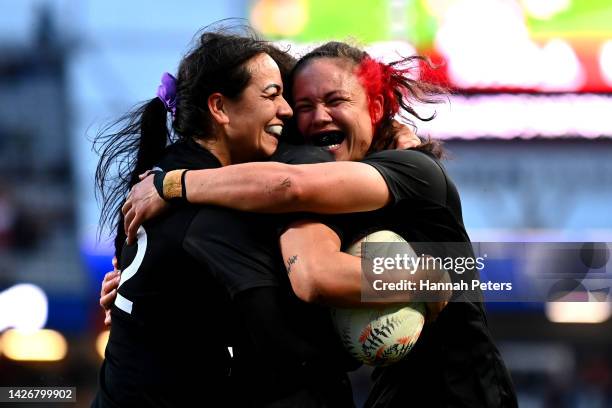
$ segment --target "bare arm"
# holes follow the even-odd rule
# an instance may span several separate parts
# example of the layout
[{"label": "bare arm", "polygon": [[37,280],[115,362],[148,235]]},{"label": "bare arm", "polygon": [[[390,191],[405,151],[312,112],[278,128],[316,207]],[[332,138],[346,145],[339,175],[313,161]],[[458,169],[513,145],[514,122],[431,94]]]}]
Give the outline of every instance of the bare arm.
[{"label": "bare arm", "polygon": [[[389,203],[391,196],[384,179],[376,169],[369,165],[359,162],[344,161],[340,162],[294,165],[272,162],[247,163],[215,169],[191,171],[186,175],[187,200],[192,203],[217,205],[246,211],[275,213],[301,211],[332,214],[368,211],[378,209]],[[421,142],[410,127],[393,122],[398,129],[395,142],[398,149],[416,148]]]},{"label": "bare arm", "polygon": [[[187,199],[190,203],[216,205],[244,211],[274,213],[303,211],[321,213],[344,213],[368,211],[384,207],[392,198],[384,179],[374,167],[363,163],[347,161],[315,164],[292,165],[274,162],[264,162],[246,163],[213,169],[193,170],[186,173],[185,178]],[[159,214],[168,204],[159,196],[153,184],[153,176],[149,175],[133,187],[122,209],[124,216],[124,225],[128,238],[128,243],[133,243],[138,227],[145,221]]]},{"label": "bare arm", "polygon": [[261,212],[291,212],[302,211],[322,213],[345,213],[375,210],[384,206],[389,202],[391,197],[384,179],[376,169],[364,163],[346,161],[315,164],[293,165],[271,162],[247,163],[215,169],[191,171],[186,175],[187,200],[192,203],[218,205],[246,211]]},{"label": "bare arm", "polygon": [[282,254],[290,281],[295,294],[303,301],[330,304],[338,306],[355,306],[361,303],[361,259],[340,251],[340,240],[336,233],[324,224],[307,221],[294,223],[281,237],[280,241]]},{"label": "bare arm", "polygon": [[[340,307],[366,307],[409,302],[420,295],[419,290],[409,293],[403,292],[385,293],[384,301],[370,302],[362,302],[362,295],[380,299],[380,295],[375,295],[372,284],[362,284],[361,258],[340,251],[341,243],[337,234],[326,225],[311,221],[302,221],[293,224],[280,238],[281,249],[291,284],[296,295],[303,301],[319,303]],[[413,274],[395,274],[393,281],[410,280],[417,283],[422,279],[428,279],[440,282],[451,280],[446,272],[420,270]],[[440,300],[427,303],[427,321],[433,321],[448,302],[451,292],[437,292],[436,297]]]},{"label": "bare arm", "polygon": [[[372,210],[383,207],[391,198],[384,180],[375,169],[362,163],[346,162],[294,166],[278,163],[249,163],[218,169],[191,171],[186,175],[187,197],[191,202],[198,204],[214,204],[241,210],[260,212],[274,212],[308,211],[326,213],[341,213]],[[132,243],[138,228],[143,222],[161,214],[168,205],[158,194],[153,185],[153,176],[145,177],[141,175],[141,182],[134,185],[122,209],[124,216],[124,226],[128,239],[128,243]],[[401,150],[417,147],[421,142],[410,127],[395,122],[395,127],[399,129],[396,135],[395,148]]]}]

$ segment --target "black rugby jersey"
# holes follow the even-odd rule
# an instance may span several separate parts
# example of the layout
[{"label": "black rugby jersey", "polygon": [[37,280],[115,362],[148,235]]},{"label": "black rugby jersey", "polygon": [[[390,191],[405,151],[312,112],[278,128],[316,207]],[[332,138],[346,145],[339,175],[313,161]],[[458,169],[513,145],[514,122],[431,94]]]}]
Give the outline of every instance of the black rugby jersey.
[{"label": "black rugby jersey", "polygon": [[[227,313],[231,307],[228,294],[210,272],[210,267],[193,258],[182,247],[188,229],[197,212],[195,207],[182,206],[146,223],[139,230],[136,244],[122,247],[118,268],[122,270],[122,282],[112,311],[112,326],[100,377],[100,387],[97,399],[97,406],[140,406],[163,407],[188,406],[191,401],[203,400],[218,401],[229,397],[230,357],[228,347],[230,334],[225,313],[206,313],[211,310],[220,309]],[[197,149],[190,142],[178,142],[168,148],[160,167],[166,170],[177,168],[212,168],[221,166],[219,161],[205,149]]]},{"label": "black rugby jersey", "polygon": [[[293,294],[283,266],[278,245],[278,228],[288,221],[285,217],[240,212],[212,206],[176,205],[163,216],[145,223],[136,243],[121,250],[122,283],[112,313],[112,328],[100,377],[100,388],[94,406],[221,406],[258,407],[273,403],[289,406],[352,406],[350,387],[344,373],[345,361],[325,308],[300,302]],[[212,154],[190,139],[171,145],[160,165],[164,170],[179,168],[195,169],[219,167],[220,163]],[[290,163],[310,163],[332,160],[328,154],[317,148],[280,145],[272,160]],[[229,356],[228,347],[233,347],[233,357]]]},{"label": "black rugby jersey", "polygon": [[[375,383],[366,403],[366,407],[512,407],[517,405],[512,382],[488,329],[480,290],[467,293],[453,293],[454,298],[440,314],[434,323],[426,324],[417,343],[404,360],[388,367],[375,369],[373,376]],[[370,232],[387,229],[396,232],[412,245],[416,253],[443,257],[474,256],[463,222],[460,199],[457,189],[438,160],[429,154],[415,150],[389,150],[368,155],[361,161],[375,167],[384,178],[392,197],[392,203],[379,210],[334,217],[331,225],[340,235],[344,247]],[[470,280],[478,278],[477,270],[471,269],[460,275],[450,271],[451,280]],[[455,245],[425,245],[425,243],[467,243]]]}]

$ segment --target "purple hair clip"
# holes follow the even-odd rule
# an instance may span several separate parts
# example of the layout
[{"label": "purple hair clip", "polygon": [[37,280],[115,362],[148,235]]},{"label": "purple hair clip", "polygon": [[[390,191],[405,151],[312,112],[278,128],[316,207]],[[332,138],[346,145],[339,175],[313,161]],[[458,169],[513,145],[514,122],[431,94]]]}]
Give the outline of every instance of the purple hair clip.
[{"label": "purple hair clip", "polygon": [[161,78],[161,84],[158,88],[157,93],[157,97],[163,102],[165,107],[167,111],[171,113],[174,119],[176,112],[176,94],[177,82],[176,78],[167,72],[165,72]]}]

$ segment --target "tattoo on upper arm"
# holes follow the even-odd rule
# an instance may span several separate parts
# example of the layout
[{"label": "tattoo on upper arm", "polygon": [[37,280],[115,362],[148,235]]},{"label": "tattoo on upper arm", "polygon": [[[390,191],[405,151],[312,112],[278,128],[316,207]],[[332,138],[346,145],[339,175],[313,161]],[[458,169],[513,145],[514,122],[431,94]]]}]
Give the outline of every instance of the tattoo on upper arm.
[{"label": "tattoo on upper arm", "polygon": [[297,263],[298,256],[297,255],[293,255],[287,259],[287,265],[286,270],[287,268],[287,274],[290,274],[291,272],[292,266]]}]

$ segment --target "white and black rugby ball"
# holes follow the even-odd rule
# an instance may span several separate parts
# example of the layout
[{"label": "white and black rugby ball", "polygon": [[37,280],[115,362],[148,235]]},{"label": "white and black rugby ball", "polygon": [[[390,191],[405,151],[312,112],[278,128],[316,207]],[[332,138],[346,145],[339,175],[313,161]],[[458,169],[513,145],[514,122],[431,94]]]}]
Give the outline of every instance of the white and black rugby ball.
[{"label": "white and black rugby ball", "polygon": [[[344,346],[351,355],[359,361],[366,364],[380,366],[392,364],[404,358],[410,351],[418,339],[424,324],[425,304],[420,301],[407,304],[400,304],[378,308],[356,308],[346,309],[336,308],[332,309],[332,318],[337,331],[340,336]],[[402,237],[392,231],[384,230],[373,233],[354,243],[346,252],[352,255],[361,256],[362,242],[388,243],[399,242],[406,242]],[[378,245],[375,256],[394,256],[391,246]],[[413,249],[406,243],[406,249]],[[416,256],[413,250],[409,256]]]}]

